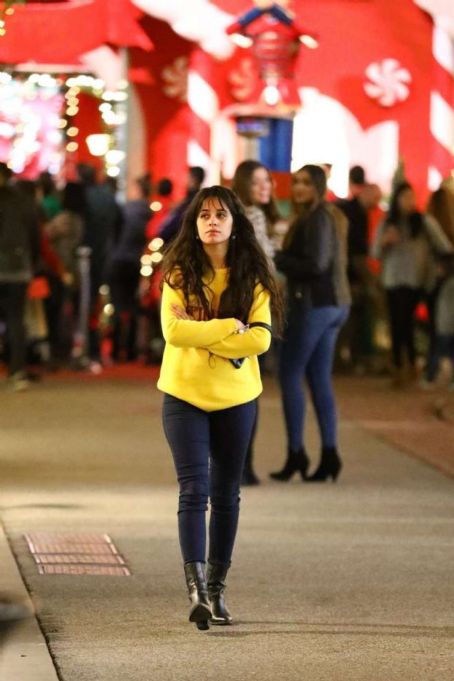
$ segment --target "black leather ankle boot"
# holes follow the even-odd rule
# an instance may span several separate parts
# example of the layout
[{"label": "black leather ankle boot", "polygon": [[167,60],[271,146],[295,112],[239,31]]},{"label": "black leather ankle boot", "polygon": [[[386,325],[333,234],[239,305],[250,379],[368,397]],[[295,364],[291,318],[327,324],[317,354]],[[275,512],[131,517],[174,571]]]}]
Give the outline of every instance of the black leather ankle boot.
[{"label": "black leather ankle boot", "polygon": [[296,472],[300,472],[302,479],[306,480],[306,474],[309,463],[309,460],[304,448],[295,451],[289,448],[287,452],[287,459],[283,468],[279,471],[270,473],[270,477],[275,480],[282,481],[288,481]]},{"label": "black leather ankle boot", "polygon": [[208,561],[207,578],[208,594],[212,610],[212,615],[210,622],[217,625],[232,625],[232,617],[225,604],[224,596],[226,575],[231,564],[212,562]]},{"label": "black leather ankle boot", "polygon": [[314,473],[306,478],[306,482],[324,482],[330,478],[335,483],[342,469],[342,462],[336,448],[322,448],[320,464]]},{"label": "black leather ankle boot", "polygon": [[189,562],[184,565],[185,576],[191,605],[189,617],[189,621],[195,623],[199,629],[204,630],[209,628],[208,622],[212,615],[208,594],[207,585],[204,567],[204,563],[200,562]]}]

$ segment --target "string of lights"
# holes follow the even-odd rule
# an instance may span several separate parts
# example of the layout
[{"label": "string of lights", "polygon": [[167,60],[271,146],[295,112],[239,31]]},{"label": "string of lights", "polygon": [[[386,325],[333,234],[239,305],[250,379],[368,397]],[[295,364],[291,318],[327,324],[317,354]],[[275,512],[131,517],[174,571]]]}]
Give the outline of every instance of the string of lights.
[{"label": "string of lights", "polygon": [[[14,72],[0,71],[0,79],[2,123],[1,135],[11,140],[12,147],[9,165],[16,172],[22,173],[27,164],[27,159],[30,154],[37,151],[38,146],[51,141],[53,149],[52,159],[48,158],[53,172],[57,172],[62,163],[64,154],[75,161],[81,144],[86,144],[91,155],[102,158],[106,174],[114,179],[120,175],[120,166],[125,157],[125,151],[116,148],[116,132],[118,127],[125,124],[126,116],[124,105],[128,97],[126,81],[120,83],[118,90],[107,90],[103,80],[87,74],[78,74],[67,76],[59,74]],[[82,94],[87,94],[98,100],[98,107],[103,132],[89,135],[82,140],[77,116],[83,103],[80,98]],[[48,106],[45,125],[38,122],[42,114],[38,108],[45,102],[52,100],[52,107]]]},{"label": "string of lights", "polygon": [[22,5],[26,4],[26,0],[4,0],[0,8],[0,37],[5,35],[7,31],[7,22],[8,18],[14,14],[15,10],[14,5]]}]

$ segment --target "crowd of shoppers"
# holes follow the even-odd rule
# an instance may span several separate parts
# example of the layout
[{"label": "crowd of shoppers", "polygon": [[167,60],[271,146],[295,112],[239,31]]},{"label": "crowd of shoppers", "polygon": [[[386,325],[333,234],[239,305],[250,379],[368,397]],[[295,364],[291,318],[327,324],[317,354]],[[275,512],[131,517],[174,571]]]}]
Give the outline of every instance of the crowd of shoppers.
[{"label": "crowd of shoppers", "polygon": [[[172,183],[167,177],[153,185],[149,175],[139,178],[130,189],[128,202],[120,207],[110,183],[98,181],[94,167],[80,164],[77,178],[57,191],[53,177],[45,172],[34,182],[13,177],[4,163],[0,179],[5,212],[18,210],[17,224],[29,221],[28,227],[13,230],[16,241],[27,234],[23,270],[11,274],[5,261],[9,246],[3,246],[0,294],[0,351],[5,362],[9,362],[9,385],[18,391],[28,387],[29,381],[40,377],[32,365],[37,362],[52,370],[69,365],[100,371],[104,362],[132,361],[139,356],[149,361],[160,361],[164,343],[159,325],[160,275],[158,261],[153,259],[152,276],[141,274],[144,252],[149,265],[151,253],[146,244],[157,237],[168,248],[178,233],[185,213],[206,179],[201,167],[188,168],[185,198],[175,204]],[[452,252],[454,240],[454,193],[445,182],[430,196],[425,213],[417,210],[417,197],[408,182],[395,185],[386,211],[379,187],[368,182],[363,168],[355,165],[349,172],[349,197],[340,200],[326,188],[322,203],[330,212],[330,219],[339,225],[342,211],[348,221],[347,275],[352,299],[347,321],[340,330],[335,356],[335,366],[359,374],[391,371],[394,386],[399,387],[419,378],[423,388],[435,385],[441,362],[436,319],[440,294],[449,266],[440,259]],[[231,187],[242,203],[277,282],[288,293],[293,285],[282,261],[297,222],[303,221],[299,193],[305,189],[299,173],[294,173],[288,199],[290,216],[274,198],[272,173],[260,162],[246,159],[236,168]],[[280,344],[289,339],[273,339],[271,350],[259,358],[261,372],[283,375]],[[246,457],[243,484],[259,484],[253,463],[254,436]],[[89,276],[81,276],[82,253],[89,254],[84,261]],[[384,360],[387,337],[390,345],[390,366]],[[160,211],[154,214],[149,204],[157,198]],[[318,166],[329,179],[329,165]],[[83,354],[83,362],[74,361]],[[2,239],[7,240],[5,226]]]},{"label": "crowd of shoppers", "polygon": [[[437,258],[452,251],[452,245],[436,220],[428,214],[421,213],[417,209],[415,192],[409,183],[403,182],[396,187],[392,196],[388,212],[378,229],[372,250],[373,255],[382,260],[382,281],[386,294],[389,317],[392,347],[392,357],[395,385],[400,386],[409,378],[417,378],[415,338],[415,312],[417,304],[425,297],[429,300],[429,313],[430,325],[434,330],[434,317],[436,281],[436,266]],[[434,342],[432,337],[429,352],[430,358],[434,352]]]},{"label": "crowd of shoppers", "polygon": [[[135,359],[137,353],[136,330],[140,308],[138,293],[141,260],[147,241],[152,213],[150,207],[151,183],[149,174],[137,179],[127,202],[120,206],[110,183],[99,181],[94,167],[84,164],[78,166],[78,177],[57,190],[53,177],[45,172],[36,181],[24,180],[14,176],[5,164],[0,164],[0,204],[1,218],[0,243],[0,353],[8,368],[8,385],[18,392],[29,388],[31,380],[40,380],[46,370],[56,370],[63,367],[100,371],[106,358],[102,340],[108,339],[108,361]],[[109,302],[110,316],[101,329],[105,301]]]}]

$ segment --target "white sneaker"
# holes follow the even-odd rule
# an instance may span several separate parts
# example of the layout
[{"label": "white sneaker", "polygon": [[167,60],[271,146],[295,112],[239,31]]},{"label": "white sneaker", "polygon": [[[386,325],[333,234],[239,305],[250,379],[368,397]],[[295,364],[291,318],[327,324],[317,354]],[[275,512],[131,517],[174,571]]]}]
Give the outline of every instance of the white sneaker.
[{"label": "white sneaker", "polygon": [[437,387],[435,381],[429,381],[426,379],[421,379],[419,383],[419,387],[423,390],[427,390],[428,391],[433,390]]},{"label": "white sneaker", "polygon": [[17,372],[10,376],[8,380],[9,386],[12,391],[17,392],[21,392],[27,390],[30,386],[30,382],[27,378],[24,372]]}]

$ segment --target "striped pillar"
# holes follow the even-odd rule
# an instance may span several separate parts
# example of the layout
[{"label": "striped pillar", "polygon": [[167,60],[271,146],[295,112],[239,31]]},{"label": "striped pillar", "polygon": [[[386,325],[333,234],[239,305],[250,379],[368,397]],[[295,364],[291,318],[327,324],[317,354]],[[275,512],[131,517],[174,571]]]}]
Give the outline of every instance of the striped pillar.
[{"label": "striped pillar", "polygon": [[213,62],[213,58],[201,49],[195,49],[192,54],[190,60],[188,78],[188,105],[191,111],[190,130],[188,145],[187,161],[189,166],[202,166],[207,173],[206,184],[211,184],[219,182],[219,173],[217,165],[211,158],[211,145],[212,127],[219,113],[219,101],[216,89],[215,66]]},{"label": "striped pillar", "polygon": [[428,171],[428,188],[434,190],[438,188],[442,180],[449,176],[454,167],[454,42],[448,33],[435,23],[433,35],[433,54],[435,62],[433,85],[430,104],[430,129],[433,143],[432,147],[431,160]]}]

